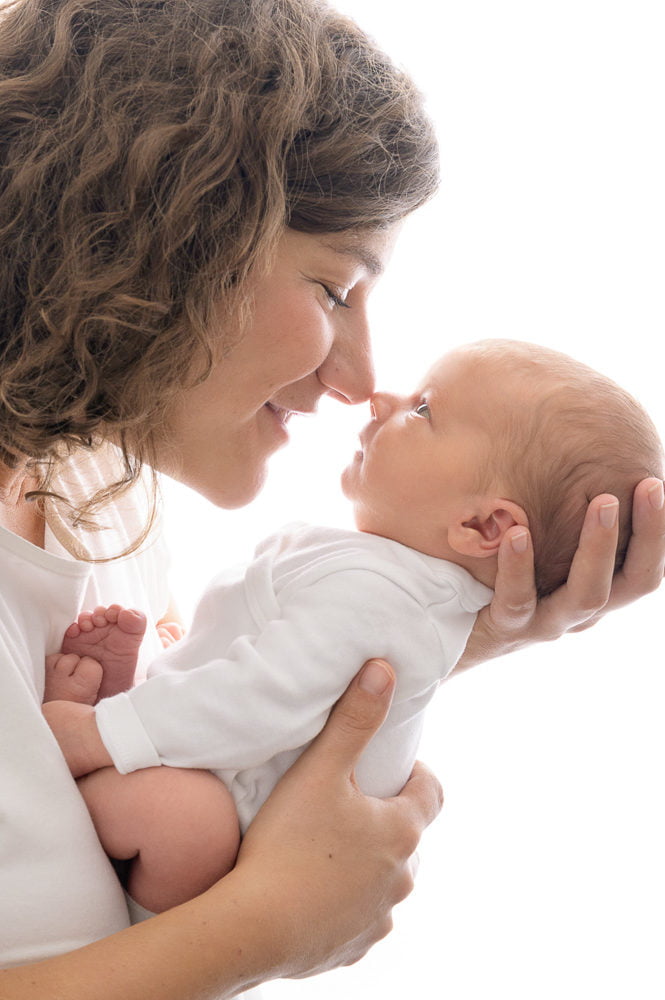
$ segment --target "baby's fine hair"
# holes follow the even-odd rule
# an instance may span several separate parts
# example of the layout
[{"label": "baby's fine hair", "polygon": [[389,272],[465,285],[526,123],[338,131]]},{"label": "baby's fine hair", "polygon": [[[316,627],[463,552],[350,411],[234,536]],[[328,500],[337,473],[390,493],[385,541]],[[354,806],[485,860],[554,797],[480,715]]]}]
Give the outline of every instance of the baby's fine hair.
[{"label": "baby's fine hair", "polygon": [[284,225],[309,233],[385,228],[405,216],[433,195],[438,183],[438,147],[420,95],[412,83],[354,23],[317,0],[12,0],[0,13],[0,459],[9,466],[26,458],[39,460],[45,481],[55,459],[107,436],[121,442],[126,462],[125,485],[137,478],[143,460],[150,462],[173,401],[184,385],[201,379],[240,330],[248,302],[248,277],[266,269]]},{"label": "baby's fine hair", "polygon": [[608,378],[564,354],[532,344],[498,340],[479,343],[479,351],[492,352],[513,371],[517,370],[530,394],[528,405],[517,412],[509,406],[493,461],[495,471],[506,470],[512,496],[526,511],[533,540],[538,594],[544,597],[566,581],[578,543],[581,529],[590,499],[608,492],[620,500],[619,533],[615,571],[623,565],[631,532],[633,491],[642,478],[664,476],[663,448],[657,430],[645,410],[630,394]]}]

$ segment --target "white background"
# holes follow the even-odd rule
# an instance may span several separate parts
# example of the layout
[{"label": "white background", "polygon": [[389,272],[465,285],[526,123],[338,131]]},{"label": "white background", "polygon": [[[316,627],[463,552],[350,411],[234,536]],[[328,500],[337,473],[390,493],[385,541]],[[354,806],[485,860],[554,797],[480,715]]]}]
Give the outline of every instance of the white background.
[{"label": "white background", "polygon": [[[419,81],[438,126],[443,158],[442,194],[407,224],[387,275],[373,295],[373,322],[379,387],[409,391],[430,362],[451,345],[489,335],[532,340],[567,351],[614,377],[641,399],[665,434],[661,347],[665,325],[663,282],[665,231],[665,11],[660,0],[440,0],[348,0],[341,4]],[[435,769],[446,789],[446,807],[423,841],[417,890],[396,912],[396,930],[359,965],[309,981],[273,984],[267,998],[441,997],[447,1000],[631,998],[653,1000],[665,998],[663,939],[665,928],[663,669],[663,592],[585,632],[478,668],[446,685],[431,711],[422,757]],[[349,518],[336,482],[369,411],[329,404],[316,419],[293,425],[293,443],[272,460],[270,481],[259,500],[243,511],[221,513],[179,488],[168,489],[169,527],[175,557],[174,589],[186,614],[207,578],[223,565],[248,556],[258,538],[289,519],[342,522]]]}]

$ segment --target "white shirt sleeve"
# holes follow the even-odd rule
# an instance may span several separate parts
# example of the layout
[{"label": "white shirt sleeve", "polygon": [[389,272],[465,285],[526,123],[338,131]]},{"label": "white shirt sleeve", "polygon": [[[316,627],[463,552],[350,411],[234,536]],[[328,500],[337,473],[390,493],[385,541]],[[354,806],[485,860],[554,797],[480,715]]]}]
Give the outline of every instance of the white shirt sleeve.
[{"label": "white shirt sleeve", "polygon": [[[192,663],[190,671],[154,676],[133,690],[100,703],[96,708],[99,731],[116,767],[123,773],[156,764],[214,769],[256,767],[282,751],[303,746],[322,729],[331,707],[369,657],[386,657],[399,673],[396,700],[409,697],[411,692],[436,685],[446,671],[439,636],[416,601],[393,582],[372,571],[349,569],[327,576],[285,598],[280,611],[256,636],[240,635],[223,652],[216,648],[214,626],[203,647],[210,653],[205,662]],[[196,638],[196,650],[202,650],[200,633]],[[187,649],[183,644],[179,651],[180,662]]]}]

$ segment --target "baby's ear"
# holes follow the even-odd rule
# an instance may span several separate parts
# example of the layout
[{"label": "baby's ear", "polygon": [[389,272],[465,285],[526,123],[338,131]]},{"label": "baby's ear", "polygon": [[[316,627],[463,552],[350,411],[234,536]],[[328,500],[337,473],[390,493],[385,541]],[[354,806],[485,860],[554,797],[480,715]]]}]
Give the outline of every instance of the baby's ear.
[{"label": "baby's ear", "polygon": [[469,516],[464,514],[448,528],[448,542],[458,554],[480,558],[486,558],[496,554],[506,531],[515,525],[528,526],[528,519],[524,510],[517,503],[504,499],[495,498],[479,502],[477,511]]}]

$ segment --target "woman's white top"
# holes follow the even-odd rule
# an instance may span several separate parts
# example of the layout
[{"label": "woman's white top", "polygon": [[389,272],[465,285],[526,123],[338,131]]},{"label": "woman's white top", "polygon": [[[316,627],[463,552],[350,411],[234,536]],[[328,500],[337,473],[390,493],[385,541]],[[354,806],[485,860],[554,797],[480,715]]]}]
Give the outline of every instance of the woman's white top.
[{"label": "woman's white top", "polygon": [[[0,528],[0,968],[30,962],[67,952],[127,927],[128,919],[122,890],[101,847],[84,804],[57,745],[41,714],[45,653],[58,652],[65,628],[82,609],[117,602],[141,609],[155,622],[164,614],[168,603],[166,553],[156,531],[138,554],[111,562],[93,564],[81,560],[87,555],[100,557],[116,555],[138,536],[146,520],[149,500],[147,486],[141,483],[99,516],[103,531],[74,528],[65,515],[49,504],[44,550]],[[114,481],[113,451],[107,449],[79,455],[53,486],[53,491],[74,500],[91,495],[100,487]],[[144,643],[141,670],[160,651],[156,633]]]}]

